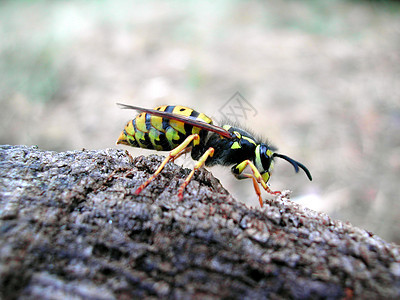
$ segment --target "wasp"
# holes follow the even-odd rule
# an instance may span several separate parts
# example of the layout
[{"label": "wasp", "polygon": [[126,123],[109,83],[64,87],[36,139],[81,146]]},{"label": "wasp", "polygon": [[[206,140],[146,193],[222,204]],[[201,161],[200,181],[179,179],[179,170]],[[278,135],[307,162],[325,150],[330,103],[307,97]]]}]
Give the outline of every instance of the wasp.
[{"label": "wasp", "polygon": [[[231,171],[237,179],[252,178],[255,191],[258,196],[261,207],[263,206],[259,185],[270,194],[280,194],[280,191],[272,191],[267,185],[274,167],[274,159],[279,158],[288,161],[294,168],[297,174],[301,168],[311,182],[312,177],[308,169],[301,163],[285,155],[277,153],[275,147],[261,141],[245,130],[230,125],[216,126],[209,117],[190,108],[178,105],[165,105],[150,109],[118,103],[122,109],[133,109],[140,113],[126,124],[116,143],[148,149],[152,149],[160,151],[169,151],[168,155],[152,176],[135,191],[137,195],[160,173],[169,161],[173,161],[184,153],[191,152],[191,157],[197,161],[193,169],[181,185],[178,191],[180,201],[183,197],[183,192],[193,176],[196,170],[204,166],[211,166],[215,165],[232,166]],[[245,172],[247,166],[249,171]]]}]

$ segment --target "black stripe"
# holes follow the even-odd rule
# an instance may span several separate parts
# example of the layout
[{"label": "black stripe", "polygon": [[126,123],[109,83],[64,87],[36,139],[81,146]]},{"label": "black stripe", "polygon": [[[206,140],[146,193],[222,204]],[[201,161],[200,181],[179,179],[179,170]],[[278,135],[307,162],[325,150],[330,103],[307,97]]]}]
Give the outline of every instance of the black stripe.
[{"label": "black stripe", "polygon": [[187,137],[188,136],[191,134],[192,134],[192,132],[193,126],[189,124],[184,123],[184,129]]},{"label": "black stripe", "polygon": [[125,134],[127,142],[133,147],[135,147],[140,148],[139,144],[137,142],[134,137],[135,136],[132,136],[127,133],[125,129],[123,131],[124,135]]},{"label": "black stripe", "polygon": [[164,151],[169,151],[173,149],[170,145],[167,139],[165,134],[164,133],[160,133],[159,137],[159,141],[154,141],[156,145],[157,145],[161,146]]},{"label": "black stripe", "polygon": [[196,118],[200,115],[199,114],[197,111],[193,110],[192,111],[190,115],[190,117]]},{"label": "black stripe", "polygon": [[164,111],[166,112],[173,113],[173,111],[176,106],[167,106],[165,110]]},{"label": "black stripe", "polygon": [[144,140],[140,140],[141,143],[144,144],[146,149],[154,149],[154,145],[152,144],[148,133],[145,133],[144,136]]},{"label": "black stripe", "polygon": [[[193,110],[192,111],[190,115],[191,118],[196,118],[200,115],[197,111]],[[185,129],[188,135],[188,133],[193,133],[193,126],[189,127],[190,126],[185,126]]]},{"label": "black stripe", "polygon": [[147,131],[150,131],[151,127],[152,127],[151,122],[151,115],[147,113],[146,112],[145,118],[145,122]]},{"label": "black stripe", "polygon": [[[166,118],[163,118],[162,123],[162,127],[165,132],[169,126],[169,122],[170,120]],[[175,107],[176,106],[167,106],[165,110],[163,111],[167,112],[172,113],[172,112]]]},{"label": "black stripe", "polygon": [[[187,136],[193,133],[193,125],[192,125],[185,123],[184,124],[184,129]],[[199,113],[195,111],[191,109],[189,110],[192,110],[192,111],[189,117],[191,117],[195,119],[199,114]],[[190,108],[182,108],[181,111],[185,111],[186,110]]]},{"label": "black stripe", "polygon": [[177,134],[179,138],[178,140],[168,140],[169,146],[170,144],[171,149],[173,149],[179,145],[185,140],[188,135],[186,135],[179,131],[174,128],[175,127],[170,126],[170,128],[174,130]]}]

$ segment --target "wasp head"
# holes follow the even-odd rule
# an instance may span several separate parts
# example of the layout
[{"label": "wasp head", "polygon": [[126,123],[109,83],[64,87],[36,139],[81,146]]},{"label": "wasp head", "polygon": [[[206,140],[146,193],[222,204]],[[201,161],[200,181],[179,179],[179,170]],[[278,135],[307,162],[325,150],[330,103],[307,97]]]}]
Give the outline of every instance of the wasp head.
[{"label": "wasp head", "polygon": [[262,143],[258,145],[257,146],[255,150],[255,158],[254,162],[256,167],[262,176],[264,182],[268,182],[270,177],[270,175],[274,167],[274,163],[273,158],[274,153],[272,149],[267,145],[263,143]]},{"label": "wasp head", "polygon": [[268,182],[269,178],[274,167],[274,158],[277,157],[285,160],[289,162],[294,168],[296,173],[298,173],[300,168],[305,172],[310,181],[313,179],[308,169],[304,165],[297,161],[285,155],[274,152],[268,145],[262,143],[256,147],[255,165],[262,176],[264,182]]}]

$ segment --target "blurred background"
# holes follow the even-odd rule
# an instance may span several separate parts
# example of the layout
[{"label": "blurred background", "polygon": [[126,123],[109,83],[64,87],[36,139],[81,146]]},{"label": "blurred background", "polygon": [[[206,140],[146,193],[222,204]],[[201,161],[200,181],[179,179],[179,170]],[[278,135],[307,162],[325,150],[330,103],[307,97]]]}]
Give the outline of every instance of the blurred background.
[{"label": "blurred background", "polygon": [[[278,159],[270,184],[273,190],[293,189],[292,199],[312,209],[325,212],[333,217],[371,231],[387,240],[400,244],[400,17],[400,3],[396,1],[356,1],[334,0],[295,1],[285,0],[257,1],[78,1],[2,1],[0,6],[0,144],[38,145],[40,149],[62,151],[80,149],[124,148],[114,144],[126,122],[136,114],[132,111],[120,110],[115,103],[120,102],[151,108],[163,104],[181,104],[205,113],[218,122],[225,116],[239,120],[247,128],[278,146],[279,151],[303,163],[310,169],[314,179],[311,183],[303,173],[295,174],[291,165]],[[248,199],[248,205],[257,207],[258,202],[250,180],[237,181],[230,173],[230,168],[215,168],[210,169],[237,200]],[[149,155],[152,151],[129,149],[133,155]],[[190,156],[180,164],[191,166]]]}]

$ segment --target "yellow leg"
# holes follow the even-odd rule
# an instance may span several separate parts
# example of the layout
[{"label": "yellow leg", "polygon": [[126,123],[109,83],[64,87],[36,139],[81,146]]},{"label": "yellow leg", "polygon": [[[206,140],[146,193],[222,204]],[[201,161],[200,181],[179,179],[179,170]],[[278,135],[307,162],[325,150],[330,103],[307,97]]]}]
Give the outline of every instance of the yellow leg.
[{"label": "yellow leg", "polygon": [[[261,197],[261,193],[257,183],[261,184],[262,186],[268,193],[276,195],[277,194],[281,194],[281,192],[279,191],[273,191],[268,187],[266,183],[263,179],[262,176],[254,164],[249,160],[246,160],[235,167],[238,171],[237,177],[243,176],[248,178],[252,178],[254,187],[257,194],[259,198],[259,201],[262,208],[263,206],[263,202]],[[247,166],[249,166],[252,172],[252,174],[242,173]]]},{"label": "yellow leg", "polygon": [[183,196],[183,192],[186,187],[190,181],[194,174],[196,170],[197,170],[203,166],[204,166],[205,162],[206,161],[208,157],[212,157],[214,153],[214,148],[211,147],[203,154],[195,165],[193,170],[191,172],[187,177],[184,182],[180,187],[178,191],[178,194],[179,200],[182,200]]},{"label": "yellow leg", "polygon": [[154,174],[144,183],[134,192],[137,196],[150,182],[156,178],[156,177],[170,160],[174,160],[183,154],[187,152],[186,149],[190,143],[194,140],[198,141],[199,139],[199,135],[197,134],[193,134],[189,136],[188,136],[181,144],[172,150],[171,150],[169,154],[161,164]]},{"label": "yellow leg", "polygon": [[244,176],[252,179],[254,188],[256,192],[257,196],[258,195],[260,206],[263,207],[263,201],[261,196],[261,192],[257,181],[253,174],[243,174]]},{"label": "yellow leg", "polygon": [[176,162],[174,161],[182,155],[190,152],[191,152],[192,148],[193,147],[187,147],[185,148],[174,157],[172,159],[171,158],[172,162]]}]

